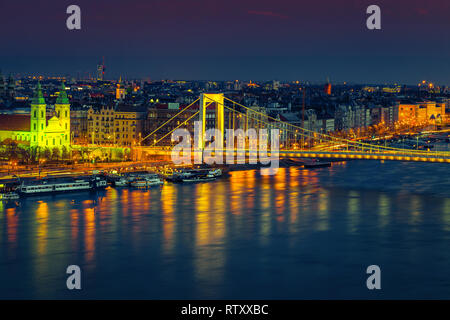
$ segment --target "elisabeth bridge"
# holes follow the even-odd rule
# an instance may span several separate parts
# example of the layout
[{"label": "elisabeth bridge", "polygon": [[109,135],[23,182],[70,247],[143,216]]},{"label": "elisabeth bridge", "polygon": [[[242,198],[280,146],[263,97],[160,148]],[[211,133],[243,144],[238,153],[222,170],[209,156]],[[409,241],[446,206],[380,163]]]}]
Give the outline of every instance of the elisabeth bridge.
[{"label": "elisabeth bridge", "polygon": [[[383,160],[404,161],[450,163],[450,151],[434,151],[396,148],[358,141],[335,137],[322,132],[316,132],[270,116],[263,112],[258,108],[245,106],[226,97],[221,93],[204,93],[197,99],[143,138],[139,142],[134,148],[137,153],[149,155],[168,156],[172,154],[174,144],[172,134],[178,129],[192,129],[195,121],[200,125],[202,133],[191,149],[203,152],[208,149],[205,140],[205,132],[208,122],[211,123],[210,114],[206,110],[216,109],[213,117],[214,127],[224,133],[226,129],[243,129],[243,133],[248,129],[279,129],[279,148],[275,151],[268,148],[267,153],[269,157],[272,152],[277,152],[281,158],[357,159],[368,160]],[[232,152],[234,156],[242,154],[250,156],[252,152],[247,143],[245,148],[238,147],[223,149],[224,153]],[[219,150],[216,145],[211,155]],[[217,145],[224,146],[223,140]]]}]

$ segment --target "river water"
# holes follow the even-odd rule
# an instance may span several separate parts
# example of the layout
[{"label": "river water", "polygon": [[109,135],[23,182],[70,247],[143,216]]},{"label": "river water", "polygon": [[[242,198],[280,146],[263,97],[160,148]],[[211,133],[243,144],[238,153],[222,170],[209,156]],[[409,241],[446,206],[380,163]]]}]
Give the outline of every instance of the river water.
[{"label": "river water", "polygon": [[[69,194],[20,200],[19,206],[0,204],[0,298],[41,298],[206,299],[290,299],[317,298],[321,299],[380,298],[450,298],[450,177],[448,164],[352,161],[333,164],[331,168],[305,169],[295,167],[281,168],[275,176],[261,176],[259,170],[237,171],[214,182],[182,185],[166,184],[160,188],[140,190],[110,188],[96,195],[87,193]],[[66,285],[68,265],[79,265],[82,272],[82,290],[67,290]],[[381,290],[368,290],[366,286],[366,267],[374,264],[381,267]]]}]

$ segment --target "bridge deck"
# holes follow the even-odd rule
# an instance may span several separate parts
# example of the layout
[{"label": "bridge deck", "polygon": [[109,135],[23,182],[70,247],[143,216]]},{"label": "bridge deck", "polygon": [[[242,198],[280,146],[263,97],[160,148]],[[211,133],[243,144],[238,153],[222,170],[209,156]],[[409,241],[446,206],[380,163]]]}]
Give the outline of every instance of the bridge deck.
[{"label": "bridge deck", "polygon": [[[409,152],[372,152],[350,151],[318,151],[296,150],[279,150],[279,157],[315,158],[336,159],[350,159],[373,160],[413,161],[414,162],[431,162],[450,163],[450,153],[438,152],[417,152],[413,151]],[[141,151],[145,152],[152,155],[161,155],[170,156],[172,153],[172,147],[157,148],[145,147],[136,147]],[[234,151],[234,156],[239,155],[249,156],[258,154],[250,151]]]}]

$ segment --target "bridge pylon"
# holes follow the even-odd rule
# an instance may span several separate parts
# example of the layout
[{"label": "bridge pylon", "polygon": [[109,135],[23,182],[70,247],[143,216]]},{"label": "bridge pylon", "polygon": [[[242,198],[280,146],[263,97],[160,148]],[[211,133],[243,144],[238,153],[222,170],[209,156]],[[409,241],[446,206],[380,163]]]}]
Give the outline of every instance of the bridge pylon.
[{"label": "bridge pylon", "polygon": [[[197,146],[198,150],[204,150],[205,144],[206,120],[206,108],[212,104],[215,104],[216,108],[215,128],[219,130],[222,134],[222,140],[224,133],[224,94],[220,93],[202,93],[200,96],[200,101],[199,120],[201,123],[201,134],[198,140],[198,144]],[[222,143],[223,146],[223,140]]]}]

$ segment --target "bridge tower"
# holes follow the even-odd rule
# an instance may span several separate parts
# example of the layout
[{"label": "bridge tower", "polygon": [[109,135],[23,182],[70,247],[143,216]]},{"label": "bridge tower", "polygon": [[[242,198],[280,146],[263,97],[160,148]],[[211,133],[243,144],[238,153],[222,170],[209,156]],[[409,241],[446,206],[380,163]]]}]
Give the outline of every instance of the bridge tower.
[{"label": "bridge tower", "polygon": [[215,128],[220,130],[222,134],[222,144],[223,146],[224,126],[224,94],[202,93],[200,99],[199,120],[201,124],[202,133],[198,140],[198,144],[197,147],[199,150],[203,150],[205,146],[206,117],[206,111],[207,107],[214,103],[216,105],[216,109]]}]

